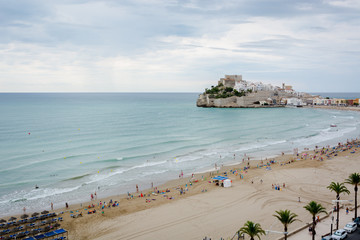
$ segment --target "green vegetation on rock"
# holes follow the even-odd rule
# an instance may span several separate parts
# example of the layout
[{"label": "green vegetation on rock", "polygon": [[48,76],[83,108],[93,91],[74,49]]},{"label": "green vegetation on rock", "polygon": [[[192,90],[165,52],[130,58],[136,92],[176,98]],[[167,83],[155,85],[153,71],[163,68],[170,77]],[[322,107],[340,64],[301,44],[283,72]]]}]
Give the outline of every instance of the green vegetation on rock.
[{"label": "green vegetation on rock", "polygon": [[206,88],[205,90],[205,94],[209,94],[209,98],[226,98],[230,97],[235,96],[239,97],[246,96],[247,93],[252,93],[252,91],[253,90],[249,89],[246,91],[243,90],[239,91],[236,90],[231,87],[223,87],[225,86],[221,83],[216,86],[211,86],[210,90]]}]

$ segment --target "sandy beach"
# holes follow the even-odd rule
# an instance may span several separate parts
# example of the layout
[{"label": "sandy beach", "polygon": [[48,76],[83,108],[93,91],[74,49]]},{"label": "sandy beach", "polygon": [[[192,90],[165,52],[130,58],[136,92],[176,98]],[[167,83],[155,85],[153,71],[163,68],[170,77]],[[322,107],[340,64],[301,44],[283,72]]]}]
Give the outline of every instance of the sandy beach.
[{"label": "sandy beach", "polygon": [[[244,171],[247,162],[232,166],[224,166],[218,172],[206,173],[171,181],[157,188],[159,190],[171,190],[163,194],[152,194],[152,190],[143,191],[144,197],[138,197],[139,193],[132,193],[134,199],[129,199],[123,195],[100,199],[79,206],[70,206],[69,210],[60,209],[59,211],[65,211],[62,226],[69,231],[69,239],[202,239],[206,236],[216,239],[232,237],[237,230],[248,220],[258,222],[265,230],[282,231],[282,225],[272,216],[276,210],[289,209],[299,215],[300,220],[290,225],[289,232],[304,225],[312,219],[303,207],[310,201],[314,200],[324,205],[329,211],[332,207],[331,201],[336,196],[326,188],[332,180],[342,182],[351,173],[360,171],[358,160],[360,156],[356,146],[351,149],[344,151],[340,150],[329,158],[324,154],[320,156],[320,150],[311,150],[301,159],[304,154],[280,156],[274,159],[275,163],[269,165],[271,169],[261,166],[261,161],[250,161],[250,169]],[[211,178],[210,174],[223,176],[225,171],[232,182],[232,187],[228,188],[220,187],[209,181]],[[107,203],[111,200],[120,202],[118,207],[105,208],[103,215],[99,204],[100,200]],[[282,234],[270,233],[263,239],[278,239]],[[95,204],[96,214],[87,214],[89,204]],[[348,185],[351,195],[341,196],[341,199],[353,199],[353,187]],[[282,187],[280,191],[273,189],[272,184],[278,184]],[[180,195],[179,189],[186,189],[186,183],[188,189],[184,195]],[[70,215],[82,213],[83,217],[71,218]],[[319,156],[314,160],[315,155]],[[265,159],[262,163],[266,164]]]}]

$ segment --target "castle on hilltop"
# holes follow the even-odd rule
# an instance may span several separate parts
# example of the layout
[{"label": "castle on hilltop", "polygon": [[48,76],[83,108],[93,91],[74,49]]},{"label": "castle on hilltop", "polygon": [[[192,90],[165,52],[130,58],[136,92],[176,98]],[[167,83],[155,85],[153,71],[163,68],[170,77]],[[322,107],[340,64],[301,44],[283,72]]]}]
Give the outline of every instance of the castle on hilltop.
[{"label": "castle on hilltop", "polygon": [[305,93],[299,93],[293,90],[292,86],[282,84],[282,87],[274,86],[270,84],[265,84],[261,82],[252,82],[243,80],[242,75],[225,75],[225,77],[220,79],[217,86],[212,86],[211,89],[206,89],[204,93],[200,95],[197,101],[197,106],[202,107],[276,107],[283,106],[282,100],[286,98],[297,98],[302,97]]},{"label": "castle on hilltop", "polygon": [[294,91],[290,85],[285,85],[285,83],[282,84],[282,88],[275,86],[270,85],[272,84],[264,84],[261,82],[255,82],[255,83],[248,81],[242,79],[242,75],[225,75],[225,77],[220,79],[217,84],[221,84],[226,87],[230,87],[237,90],[238,91],[242,91],[240,90],[248,91],[250,88],[253,92],[258,91],[284,91],[289,93],[293,93]]}]

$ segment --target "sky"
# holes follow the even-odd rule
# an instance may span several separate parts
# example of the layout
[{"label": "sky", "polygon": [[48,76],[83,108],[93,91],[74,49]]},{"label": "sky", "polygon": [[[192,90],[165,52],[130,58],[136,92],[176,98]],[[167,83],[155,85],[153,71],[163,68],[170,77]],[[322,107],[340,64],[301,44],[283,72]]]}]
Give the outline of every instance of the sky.
[{"label": "sky", "polygon": [[360,92],[360,0],[198,0],[77,0],[18,0],[14,1],[0,0],[0,92],[200,92],[214,84],[226,74],[238,74],[248,81],[268,83],[279,86],[284,82],[298,91],[313,92]]}]

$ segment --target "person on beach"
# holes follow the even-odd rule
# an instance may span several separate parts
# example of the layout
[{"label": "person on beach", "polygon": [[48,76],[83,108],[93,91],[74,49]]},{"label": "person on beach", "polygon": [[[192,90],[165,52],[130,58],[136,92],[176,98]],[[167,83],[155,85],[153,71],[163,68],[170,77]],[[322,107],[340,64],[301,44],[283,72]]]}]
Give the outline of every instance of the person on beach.
[{"label": "person on beach", "polygon": [[97,194],[95,190],[94,196],[95,194],[95,199],[97,199]]},{"label": "person on beach", "polygon": [[65,204],[67,210],[69,207],[69,206],[67,202]]},{"label": "person on beach", "polygon": [[299,195],[298,200],[298,202],[301,202],[300,197]]},{"label": "person on beach", "polygon": [[347,216],[349,212],[349,208],[347,206],[346,211]]},{"label": "person on beach", "polygon": [[51,210],[53,210],[53,203],[51,201]]},{"label": "person on beach", "polygon": [[95,200],[94,199],[94,195],[92,193],[91,195],[91,201]]},{"label": "person on beach", "polygon": [[139,188],[137,183],[136,185],[136,190],[137,194],[139,192]]},{"label": "person on beach", "polygon": [[26,207],[24,207],[23,209],[24,215],[26,212]]}]

